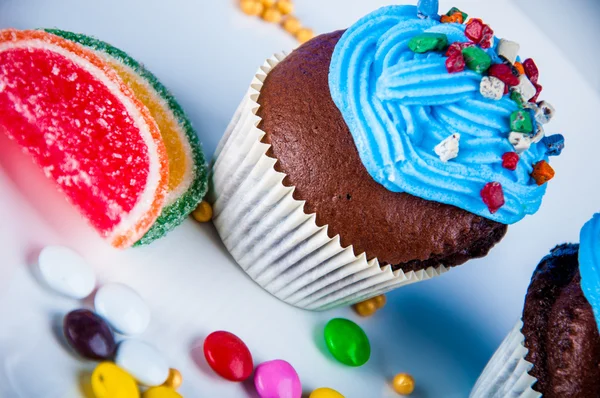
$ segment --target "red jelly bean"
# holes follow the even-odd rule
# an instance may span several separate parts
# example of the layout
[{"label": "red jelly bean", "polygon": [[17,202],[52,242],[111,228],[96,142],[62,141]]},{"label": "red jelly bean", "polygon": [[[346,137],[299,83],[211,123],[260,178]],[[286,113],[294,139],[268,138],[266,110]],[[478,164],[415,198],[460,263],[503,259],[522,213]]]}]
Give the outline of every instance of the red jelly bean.
[{"label": "red jelly bean", "polygon": [[495,64],[490,67],[488,71],[489,75],[497,78],[509,86],[515,86],[519,85],[519,78],[512,73],[511,67],[505,64]]},{"label": "red jelly bean", "polygon": [[253,360],[250,351],[244,342],[234,334],[224,331],[216,331],[207,336],[204,342],[203,348],[205,357],[209,365],[217,374],[226,379],[232,381],[237,382],[245,380],[251,375],[253,368]]},{"label": "red jelly bean", "polygon": [[491,47],[493,40],[494,31],[487,25],[484,25],[482,32],[482,37],[479,43],[479,44],[483,49],[487,49]]},{"label": "red jelly bean", "polygon": [[478,43],[482,40],[483,36],[484,25],[481,19],[473,18],[466,24],[465,30],[465,34],[467,38],[476,43]]},{"label": "red jelly bean", "polygon": [[83,309],[79,309],[71,312],[65,316],[63,324],[63,329],[65,337],[70,346],[80,355],[87,359],[103,361],[112,359],[115,353],[117,347],[112,330],[102,318],[89,310]]},{"label": "red jelly bean", "polygon": [[484,203],[486,204],[491,214],[493,214],[499,210],[505,203],[505,200],[503,190],[501,184],[497,182],[491,182],[486,184],[480,193]]},{"label": "red jelly bean", "polygon": [[533,84],[536,89],[536,93],[529,101],[529,102],[534,103],[536,103],[541,92],[543,88],[542,86],[537,83],[533,83]]},{"label": "red jelly bean", "polygon": [[522,62],[522,65],[524,69],[526,75],[533,84],[537,83],[539,78],[539,71],[533,59],[529,58]]},{"label": "red jelly bean", "polygon": [[448,57],[445,64],[447,69],[449,73],[455,73],[464,71],[466,63],[465,62],[464,56],[460,52],[459,54]]},{"label": "red jelly bean", "polygon": [[520,158],[518,154],[514,152],[506,152],[502,157],[502,166],[507,169],[512,171],[516,170],[517,166],[518,163]]}]

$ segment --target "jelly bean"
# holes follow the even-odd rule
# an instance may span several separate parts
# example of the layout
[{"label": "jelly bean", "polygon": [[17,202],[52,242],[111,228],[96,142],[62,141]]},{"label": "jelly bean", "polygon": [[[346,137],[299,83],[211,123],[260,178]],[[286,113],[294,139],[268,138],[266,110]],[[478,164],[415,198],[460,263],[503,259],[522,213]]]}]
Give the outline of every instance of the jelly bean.
[{"label": "jelly bean", "polygon": [[503,154],[502,159],[502,166],[507,169],[512,171],[516,170],[518,163],[520,158],[518,154],[514,152],[507,152]]},{"label": "jelly bean", "polygon": [[355,323],[349,320],[340,318],[336,318],[329,321],[325,327],[324,334],[327,347],[333,356],[342,363],[349,366],[362,366],[369,360],[371,350],[368,338],[363,330]]},{"label": "jelly bean", "polygon": [[300,398],[302,394],[302,389],[300,380],[298,375],[294,368],[287,362],[283,360],[273,360],[258,365],[255,372],[254,381],[255,387],[260,398]]},{"label": "jelly bean", "polygon": [[127,335],[134,335],[143,333],[146,329],[150,321],[150,311],[147,305],[144,301],[134,290],[127,286],[122,284],[113,283],[102,286],[97,292],[94,300],[95,308],[98,314],[107,320],[112,327],[119,333]]},{"label": "jelly bean", "polygon": [[480,193],[483,201],[487,206],[491,214],[493,214],[499,210],[505,203],[505,199],[501,183],[495,182],[491,182],[486,184]]},{"label": "jelly bean", "polygon": [[60,246],[47,246],[40,252],[38,260],[38,265],[42,279],[51,288],[57,292],[66,296],[76,299],[82,299],[90,295],[95,287],[96,279],[93,269],[79,254],[68,248]]},{"label": "jelly bean", "polygon": [[183,379],[181,373],[176,369],[172,368],[170,369],[169,370],[169,374],[167,379],[164,383],[163,386],[171,388],[177,390],[181,385],[183,381]]},{"label": "jelly bean", "polygon": [[211,368],[220,376],[228,380],[237,382],[245,380],[251,375],[253,368],[253,361],[251,353],[245,343],[238,337],[230,332],[222,331],[216,331],[207,336],[204,342],[203,349],[206,360]]},{"label": "jelly bean", "polygon": [[392,383],[393,388],[395,392],[401,395],[411,395],[415,388],[415,382],[413,377],[409,375],[404,373],[400,373],[395,376]]},{"label": "jelly bean", "polygon": [[184,398],[178,393],[173,389],[163,386],[153,387],[149,389],[142,394],[142,398]]},{"label": "jelly bean", "polygon": [[111,362],[103,362],[98,365],[92,373],[91,382],[92,390],[95,398],[140,398],[140,393],[135,381],[127,372]]},{"label": "jelly bean", "polygon": [[163,357],[155,348],[148,344],[140,341],[131,339],[123,341],[118,348],[115,363],[119,366],[131,374],[140,384],[148,386],[160,386],[166,381],[169,375],[169,368]]},{"label": "jelly bean", "polygon": [[75,351],[80,355],[85,358],[93,360],[109,360],[113,358],[117,347],[112,330],[101,317],[90,311],[85,309],[79,309],[71,312],[65,316],[63,324],[63,329],[66,340]]},{"label": "jelly bean", "polygon": [[544,160],[542,160],[534,165],[533,171],[531,176],[536,182],[540,186],[544,184],[550,180],[555,177],[555,172],[551,166]]},{"label": "jelly bean", "polygon": [[319,388],[315,390],[310,394],[309,398],[344,398],[344,396],[338,392],[330,388]]}]

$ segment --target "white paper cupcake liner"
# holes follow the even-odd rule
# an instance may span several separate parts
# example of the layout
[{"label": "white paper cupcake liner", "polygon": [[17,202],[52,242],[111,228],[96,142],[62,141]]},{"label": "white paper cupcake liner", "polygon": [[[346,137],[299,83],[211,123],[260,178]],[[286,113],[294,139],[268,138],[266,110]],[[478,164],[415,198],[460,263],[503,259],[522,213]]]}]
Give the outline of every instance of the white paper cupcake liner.
[{"label": "white paper cupcake liner", "polygon": [[524,345],[525,338],[521,331],[523,324],[520,320],[504,340],[483,371],[470,394],[470,398],[538,398],[543,395],[532,388],[537,379],[530,375],[529,371],[533,368],[533,364],[525,360],[528,350]]},{"label": "white paper cupcake liner", "polygon": [[265,155],[270,145],[260,142],[265,133],[257,127],[261,119],[256,114],[259,108],[258,99],[264,81],[269,71],[285,58],[285,54],[278,54],[269,59],[259,70],[227,129],[217,149],[212,169],[212,186],[209,198],[213,203],[214,223],[225,245],[237,262],[250,277],[274,296],[294,306],[311,310],[322,310],[355,303],[386,292],[395,288],[435,277],[447,271],[445,266],[413,272],[393,271],[389,265],[382,268],[376,258],[368,261],[364,253],[356,257],[352,247],[342,247],[339,236],[329,238],[326,226],[318,227],[315,214],[305,214],[304,202],[293,198],[294,188],[282,185],[285,174],[275,171],[274,166],[277,160]]}]

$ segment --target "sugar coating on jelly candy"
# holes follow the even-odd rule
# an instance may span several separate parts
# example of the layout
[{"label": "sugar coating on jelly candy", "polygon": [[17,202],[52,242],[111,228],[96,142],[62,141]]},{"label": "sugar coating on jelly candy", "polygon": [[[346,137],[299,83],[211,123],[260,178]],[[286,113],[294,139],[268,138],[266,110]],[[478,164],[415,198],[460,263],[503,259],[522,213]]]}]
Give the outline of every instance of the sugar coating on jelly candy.
[{"label": "sugar coating on jelly candy", "polygon": [[140,239],[152,225],[161,212],[167,192],[168,167],[166,151],[156,123],[144,105],[140,102],[109,65],[94,53],[79,45],[42,31],[3,30],[0,35],[0,123],[5,131],[31,155],[47,176],[55,181],[68,198],[100,233],[116,247],[128,247]]},{"label": "sugar coating on jelly candy", "polygon": [[169,191],[165,205],[160,216],[152,227],[137,244],[147,244],[163,236],[183,222],[203,198],[207,190],[207,170],[205,160],[198,137],[184,111],[171,93],[151,72],[123,51],[109,44],[88,36],[59,30],[47,30],[47,31],[95,50],[112,66],[150,111],[158,125],[166,147],[169,159]]}]

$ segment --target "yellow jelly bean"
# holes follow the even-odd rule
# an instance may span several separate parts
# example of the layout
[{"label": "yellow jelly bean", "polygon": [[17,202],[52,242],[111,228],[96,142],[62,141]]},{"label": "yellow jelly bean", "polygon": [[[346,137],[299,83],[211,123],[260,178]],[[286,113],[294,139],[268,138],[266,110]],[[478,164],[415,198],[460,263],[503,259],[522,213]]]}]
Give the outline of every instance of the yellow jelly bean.
[{"label": "yellow jelly bean", "polygon": [[183,380],[181,374],[177,369],[171,368],[169,371],[169,375],[167,379],[163,385],[164,386],[177,390],[181,385]]},{"label": "yellow jelly bean", "polygon": [[345,398],[343,395],[336,391],[330,388],[319,388],[315,390],[310,394],[309,398]]},{"label": "yellow jelly bean", "polygon": [[400,373],[395,376],[392,383],[393,388],[395,392],[401,395],[411,395],[415,388],[415,382],[413,377],[409,375],[404,373]]},{"label": "yellow jelly bean", "polygon": [[211,220],[213,215],[213,211],[211,206],[208,202],[204,201],[202,201],[192,213],[193,218],[197,221],[201,223],[203,223],[207,222]]},{"label": "yellow jelly bean", "polygon": [[184,398],[174,390],[168,387],[162,386],[154,387],[149,389],[142,394],[142,398]]},{"label": "yellow jelly bean", "polygon": [[97,366],[92,374],[91,383],[92,389],[96,398],[139,398],[141,394],[133,377],[113,363],[107,362],[102,362]]}]

